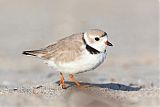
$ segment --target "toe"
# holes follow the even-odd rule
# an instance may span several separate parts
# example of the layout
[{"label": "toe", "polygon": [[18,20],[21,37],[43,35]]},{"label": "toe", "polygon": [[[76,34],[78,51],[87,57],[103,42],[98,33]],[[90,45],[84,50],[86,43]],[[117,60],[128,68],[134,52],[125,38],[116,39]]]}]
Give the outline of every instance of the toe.
[{"label": "toe", "polygon": [[67,87],[64,85],[62,85],[62,89],[66,89]]}]

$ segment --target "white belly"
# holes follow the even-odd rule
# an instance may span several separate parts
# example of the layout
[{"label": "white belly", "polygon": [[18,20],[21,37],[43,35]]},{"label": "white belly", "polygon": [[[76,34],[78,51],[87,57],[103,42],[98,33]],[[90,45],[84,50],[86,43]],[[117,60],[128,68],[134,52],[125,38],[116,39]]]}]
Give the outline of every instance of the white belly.
[{"label": "white belly", "polygon": [[86,52],[81,56],[82,57],[78,59],[80,60],[76,60],[71,62],[59,64],[55,64],[54,61],[47,61],[48,65],[53,67],[54,69],[63,73],[67,73],[72,74],[84,72],[92,70],[99,66],[104,60],[106,57],[106,53],[95,54],[91,54],[87,52]]}]

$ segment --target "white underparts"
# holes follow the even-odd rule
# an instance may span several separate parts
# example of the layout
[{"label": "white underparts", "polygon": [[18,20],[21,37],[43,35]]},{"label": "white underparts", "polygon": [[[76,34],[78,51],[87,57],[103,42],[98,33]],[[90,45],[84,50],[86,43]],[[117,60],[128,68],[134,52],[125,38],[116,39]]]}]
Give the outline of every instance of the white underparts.
[{"label": "white underparts", "polygon": [[104,60],[106,57],[106,53],[95,54],[91,54],[87,51],[85,50],[82,55],[78,60],[70,61],[72,62],[60,63],[57,64],[53,62],[55,61],[51,60],[47,61],[48,65],[54,68],[54,69],[63,73],[73,74],[83,72],[92,70],[99,66]]}]

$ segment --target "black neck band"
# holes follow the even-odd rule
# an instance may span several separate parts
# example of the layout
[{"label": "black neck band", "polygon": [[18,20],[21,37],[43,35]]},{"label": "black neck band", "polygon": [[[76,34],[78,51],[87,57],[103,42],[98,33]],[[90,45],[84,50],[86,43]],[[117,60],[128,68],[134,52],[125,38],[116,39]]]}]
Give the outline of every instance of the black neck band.
[{"label": "black neck band", "polygon": [[85,40],[83,36],[83,40],[86,45],[86,47],[87,51],[91,54],[97,54],[101,53],[101,52],[94,48],[88,45]]},{"label": "black neck band", "polygon": [[99,54],[101,52],[92,47],[87,44],[86,45],[86,49],[92,54]]}]

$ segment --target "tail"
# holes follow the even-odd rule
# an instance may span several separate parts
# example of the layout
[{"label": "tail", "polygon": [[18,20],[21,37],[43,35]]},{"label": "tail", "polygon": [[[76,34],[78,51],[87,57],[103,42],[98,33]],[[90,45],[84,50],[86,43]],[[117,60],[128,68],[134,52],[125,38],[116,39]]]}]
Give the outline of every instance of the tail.
[{"label": "tail", "polygon": [[23,51],[22,54],[27,55],[33,56],[37,56],[41,54],[40,51],[41,50],[34,50],[32,51]]}]

